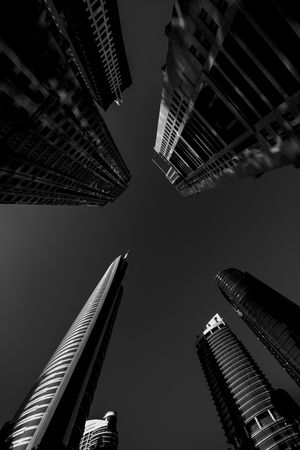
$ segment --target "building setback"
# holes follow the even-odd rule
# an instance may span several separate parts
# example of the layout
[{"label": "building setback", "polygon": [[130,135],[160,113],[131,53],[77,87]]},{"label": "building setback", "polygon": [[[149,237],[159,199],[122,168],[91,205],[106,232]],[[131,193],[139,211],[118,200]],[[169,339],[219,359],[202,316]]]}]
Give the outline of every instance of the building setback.
[{"label": "building setback", "polygon": [[101,370],[123,292],[122,282],[127,266],[126,257],[118,256],[109,267],[60,344],[19,409],[13,421],[14,422],[12,449],[23,450],[32,450],[37,448],[41,450],[77,450],[84,431],[85,424]]},{"label": "building setback", "polygon": [[101,420],[88,420],[86,423],[84,433],[80,443],[80,450],[117,450],[118,446],[118,435],[116,426],[117,424],[117,417],[115,412],[109,411],[111,412],[107,412]]},{"label": "building setback", "polygon": [[122,100],[122,93],[132,82],[127,60],[122,34],[119,16],[117,0],[44,0],[54,17],[57,25],[68,43],[69,49],[78,64],[78,70],[90,92],[105,111],[114,100],[118,105]]},{"label": "building setback", "polygon": [[[300,439],[297,418],[284,416],[281,411],[289,410],[289,403],[294,411],[295,410],[293,401],[284,390],[274,390],[245,347],[217,313],[207,324],[202,337],[198,339],[196,347],[199,359],[230,448],[245,450],[288,450],[300,448]],[[285,404],[281,405],[283,399]]]},{"label": "building setback", "polygon": [[287,13],[279,8],[283,1],[263,0],[258,3],[252,0],[176,0],[171,21],[166,30],[169,42],[166,64],[163,68],[163,88],[155,146],[154,161],[162,170],[171,184],[184,196],[192,195],[230,181],[250,176],[255,178],[270,170],[290,164],[300,167],[300,67],[297,49],[300,43],[299,25],[295,17],[292,21]]},{"label": "building setback", "polygon": [[300,387],[300,331],[299,327],[300,317],[300,307],[259,280],[248,273],[232,268],[219,272],[216,278],[216,282],[223,295],[231,304],[238,314],[290,375]]},{"label": "building setback", "polygon": [[69,51],[68,43],[57,27],[50,13],[41,0],[29,0],[25,2],[14,0],[6,0],[1,4],[0,25],[1,29],[0,42],[0,143],[1,147],[0,166],[0,203],[19,203],[65,205],[104,205],[115,200],[128,186],[130,174],[99,112],[98,107],[87,89],[82,87],[75,58]]}]

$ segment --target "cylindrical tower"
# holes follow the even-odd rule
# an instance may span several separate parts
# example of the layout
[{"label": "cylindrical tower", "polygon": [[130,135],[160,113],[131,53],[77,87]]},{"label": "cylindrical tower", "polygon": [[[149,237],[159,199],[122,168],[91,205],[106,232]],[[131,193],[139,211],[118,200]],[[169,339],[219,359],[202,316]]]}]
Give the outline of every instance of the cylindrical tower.
[{"label": "cylindrical tower", "polygon": [[239,315],[248,325],[261,341],[275,357],[282,366],[292,377],[300,387],[300,307],[245,271],[245,273],[237,269],[230,268],[219,273],[216,277],[216,282],[223,295],[232,305]]},{"label": "cylindrical tower", "polygon": [[19,450],[32,450],[37,447],[41,450],[56,450],[63,448],[70,450],[77,449],[82,435],[99,376],[101,368],[119,306],[123,289],[121,284],[127,265],[126,259],[120,255],[109,267],[96,288],[79,314],[18,411],[14,420],[15,424],[12,435],[13,439],[12,448]]},{"label": "cylindrical tower", "polygon": [[80,443],[80,450],[117,450],[118,444],[118,435],[116,426],[117,424],[117,414],[113,411],[109,411],[104,415],[103,419],[99,420],[88,420],[86,423],[84,433]]},{"label": "cylindrical tower", "polygon": [[277,410],[272,399],[274,391],[266,378],[242,343],[236,337],[217,313],[207,324],[202,336],[198,341],[196,346],[199,358],[229,444],[235,449],[250,450],[261,449],[284,450],[300,448],[300,439],[297,427]]}]

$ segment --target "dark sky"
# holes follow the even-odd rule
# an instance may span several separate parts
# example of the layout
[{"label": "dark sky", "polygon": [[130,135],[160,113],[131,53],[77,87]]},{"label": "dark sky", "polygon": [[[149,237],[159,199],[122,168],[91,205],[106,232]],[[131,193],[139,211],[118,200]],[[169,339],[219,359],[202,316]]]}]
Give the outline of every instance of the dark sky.
[{"label": "dark sky", "polygon": [[119,415],[120,450],[218,450],[226,449],[225,440],[195,353],[195,337],[214,313],[219,312],[245,343],[274,385],[284,387],[300,402],[300,396],[296,386],[251,333],[219,293],[212,279],[219,270],[232,266],[248,271],[299,304],[299,287],[300,221],[299,206],[300,174],[295,168],[289,167],[269,173],[257,180],[247,179],[188,198],[181,197],[172,187],[151,160],[155,137],[162,86],[161,67],[165,62],[167,43],[164,28],[171,17],[172,0],[118,0],[127,52],[134,84],[125,92],[123,105],[119,108],[115,105],[103,115],[133,175],[129,189],[113,204],[101,208],[0,205],[0,296],[2,304],[0,319],[1,377],[0,390],[0,425],[12,416],[108,266],[116,256],[130,249],[124,296],[111,340],[91,412],[93,418],[101,417],[106,410],[115,409]]}]

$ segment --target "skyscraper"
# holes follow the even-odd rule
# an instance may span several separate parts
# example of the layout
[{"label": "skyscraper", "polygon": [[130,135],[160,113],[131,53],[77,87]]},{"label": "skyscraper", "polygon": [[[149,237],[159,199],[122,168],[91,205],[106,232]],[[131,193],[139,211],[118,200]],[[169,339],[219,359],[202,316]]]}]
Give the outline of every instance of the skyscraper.
[{"label": "skyscraper", "polygon": [[249,450],[288,450],[300,448],[300,435],[297,423],[283,415],[274,403],[274,396],[278,405],[284,396],[285,402],[293,404],[293,402],[286,392],[282,396],[282,390],[277,391],[273,389],[264,375],[239,339],[235,336],[220,316],[216,314],[207,324],[202,337],[198,339],[196,346],[198,355],[229,445],[234,449]]},{"label": "skyscraper", "polygon": [[132,83],[123,40],[119,16],[117,0],[45,0],[55,20],[56,24],[68,43],[69,51],[73,56],[78,66],[78,71],[93,97],[106,110],[114,100],[118,105],[122,100],[122,92]]},{"label": "skyscraper", "polygon": [[25,2],[14,0],[4,0],[0,7],[0,138],[1,151],[0,160],[0,203],[20,203],[66,205],[104,205],[115,200],[128,186],[130,174],[99,112],[98,108],[82,78],[77,61],[69,48],[69,43],[56,25],[53,18],[42,0],[29,0]]},{"label": "skyscraper", "polygon": [[88,420],[86,423],[84,433],[80,443],[80,450],[117,450],[118,444],[118,435],[116,427],[117,417],[115,412],[109,411],[111,412],[107,412],[101,420]]},{"label": "skyscraper", "polygon": [[101,370],[123,292],[122,282],[127,266],[126,257],[118,256],[109,267],[60,344],[19,409],[13,421],[15,423],[12,435],[13,439],[12,449],[23,450],[32,450],[36,448],[43,450],[78,449],[79,443],[83,433],[85,424]]},{"label": "skyscraper", "polygon": [[255,334],[275,357],[285,370],[289,373],[296,383],[300,386],[300,331],[299,327],[300,315],[300,307],[259,280],[246,272],[231,268],[220,272],[216,277],[216,282],[225,298],[229,301],[241,318],[245,321]]},{"label": "skyscraper", "polygon": [[155,147],[154,160],[164,173],[171,184],[184,196],[192,195],[230,181],[250,176],[257,177],[267,171],[290,164],[300,167],[300,68],[297,50],[300,44],[299,25],[295,17],[291,21],[286,9],[280,9],[280,2],[272,0],[263,0],[259,3],[252,0],[176,0],[170,24],[166,28],[169,44],[166,63],[163,69],[163,87]]}]

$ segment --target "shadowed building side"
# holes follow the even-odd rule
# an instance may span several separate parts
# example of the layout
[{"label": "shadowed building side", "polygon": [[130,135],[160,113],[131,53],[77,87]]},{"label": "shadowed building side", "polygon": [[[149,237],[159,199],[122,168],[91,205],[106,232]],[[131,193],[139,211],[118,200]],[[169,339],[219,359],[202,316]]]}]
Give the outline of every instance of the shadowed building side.
[{"label": "shadowed building side", "polygon": [[39,450],[50,450],[64,448],[68,450],[77,450],[79,444],[97,384],[123,292],[122,282],[127,266],[125,257],[119,256],[109,267],[94,291],[60,344],[17,413],[13,420],[15,424],[12,436],[12,449],[23,450],[34,450],[37,446]]},{"label": "shadowed building side", "polygon": [[[282,389],[278,395],[244,346],[217,313],[207,324],[202,337],[198,339],[196,346],[199,359],[229,445],[234,449],[249,450],[285,450],[298,449],[300,445],[300,440],[298,424],[295,417],[289,417],[282,415],[283,408],[277,408],[281,405]],[[284,400],[294,405],[289,395],[285,393]],[[277,400],[275,405],[274,396]]]},{"label": "shadowed building side", "polygon": [[81,86],[76,62],[68,50],[68,44],[44,4],[41,0],[29,0],[25,3],[14,0],[4,0],[0,7],[0,63],[1,67],[0,82],[0,203],[12,203],[102,206],[115,200],[128,186],[130,174],[100,114],[97,106],[86,88]]},{"label": "shadowed building side", "polygon": [[126,55],[121,28],[117,0],[45,0],[55,19],[56,23],[69,45],[69,50],[72,54],[78,66],[78,73],[99,105],[106,110],[114,100],[118,105],[122,102],[122,93],[132,82]]},{"label": "shadowed building side", "polygon": [[99,420],[88,420],[86,423],[84,433],[80,443],[80,450],[117,450],[118,446],[118,434],[116,426],[117,426],[117,416],[115,412],[109,411],[104,415],[103,419]]},{"label": "shadowed building side", "polygon": [[265,172],[290,164],[298,167],[300,162],[300,66],[297,52],[300,42],[300,21],[295,18],[292,23],[289,13],[274,0],[263,0],[259,3],[248,0],[176,0],[171,21],[166,28],[169,44],[166,63],[163,69],[163,87],[155,146],[156,163],[165,162],[160,166],[170,183],[184,196],[192,195],[225,183],[250,176],[256,178]]},{"label": "shadowed building side", "polygon": [[222,294],[231,304],[239,315],[261,341],[275,357],[284,369],[289,373],[296,383],[300,386],[300,307],[279,293],[248,273],[232,268],[220,272],[216,277],[216,282]]}]

